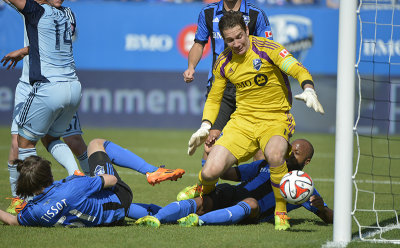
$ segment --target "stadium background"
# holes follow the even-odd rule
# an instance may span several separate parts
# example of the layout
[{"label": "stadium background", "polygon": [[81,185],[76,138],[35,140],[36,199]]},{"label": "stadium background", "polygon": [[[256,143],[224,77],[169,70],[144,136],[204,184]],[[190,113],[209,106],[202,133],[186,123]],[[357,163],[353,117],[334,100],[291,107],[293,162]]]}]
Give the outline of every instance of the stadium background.
[{"label": "stadium background", "polygon": [[[200,121],[204,99],[206,78],[211,61],[210,49],[206,48],[203,60],[198,64],[195,81],[189,85],[185,84],[182,78],[182,72],[187,68],[187,54],[192,44],[197,21],[197,16],[204,4],[197,2],[179,4],[160,2],[81,1],[66,1],[64,5],[71,7],[77,17],[77,37],[73,45],[78,75],[83,86],[83,97],[79,111],[82,127],[139,127],[162,128],[197,128]],[[296,131],[334,133],[335,127],[335,115],[338,25],[338,9],[327,8],[324,1],[318,4],[306,5],[286,5],[282,6],[257,3],[268,14],[275,40],[285,45],[312,73],[320,100],[326,113],[323,117],[317,114],[295,99],[292,112],[296,119]],[[3,4],[0,8],[0,23],[9,23],[0,29],[0,57],[23,46],[23,33],[21,17],[8,6]],[[0,70],[0,125],[9,125],[12,110],[14,89],[20,74],[20,63],[15,71]],[[388,48],[383,45],[377,47],[379,56],[385,59],[389,53]],[[294,95],[302,90],[296,81],[292,79],[291,85]],[[400,37],[395,40],[394,53],[400,55]],[[365,47],[362,51],[366,57],[373,55],[373,47]],[[385,69],[377,67],[374,74],[385,73]],[[374,89],[385,93],[389,89]],[[383,43],[388,42],[384,38],[377,41]]]}]

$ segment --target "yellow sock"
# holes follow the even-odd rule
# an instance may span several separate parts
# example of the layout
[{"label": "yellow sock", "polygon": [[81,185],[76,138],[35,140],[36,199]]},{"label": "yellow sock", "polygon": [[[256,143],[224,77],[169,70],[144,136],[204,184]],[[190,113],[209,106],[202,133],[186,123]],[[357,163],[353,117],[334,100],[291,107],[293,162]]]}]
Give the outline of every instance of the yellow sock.
[{"label": "yellow sock", "polygon": [[202,178],[201,174],[202,170],[201,170],[198,175],[199,180],[201,185],[202,185],[202,194],[208,194],[212,192],[215,188],[215,184],[218,182],[219,178],[216,179],[211,181],[206,181]]},{"label": "yellow sock", "polygon": [[283,164],[277,167],[270,167],[270,173],[271,183],[276,203],[275,213],[278,212],[287,212],[286,206],[286,202],[281,195],[279,189],[279,185],[282,178],[288,171],[287,166],[285,161]]}]

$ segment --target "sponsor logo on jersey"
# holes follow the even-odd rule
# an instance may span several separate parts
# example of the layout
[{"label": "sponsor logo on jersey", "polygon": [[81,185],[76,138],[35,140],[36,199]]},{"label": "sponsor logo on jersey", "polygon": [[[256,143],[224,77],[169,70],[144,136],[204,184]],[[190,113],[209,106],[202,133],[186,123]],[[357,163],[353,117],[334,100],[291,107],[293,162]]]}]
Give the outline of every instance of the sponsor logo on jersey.
[{"label": "sponsor logo on jersey", "polygon": [[258,74],[254,77],[254,81],[256,85],[261,86],[265,86],[267,84],[268,80],[267,76],[263,74]]},{"label": "sponsor logo on jersey", "polygon": [[105,174],[105,171],[103,166],[99,165],[97,165],[94,171],[94,175],[97,176],[104,174]]},{"label": "sponsor logo on jersey", "polygon": [[213,32],[213,38],[216,39],[223,39],[221,34],[219,33],[221,32]]},{"label": "sponsor logo on jersey", "polygon": [[[179,32],[178,37],[176,43],[177,43],[177,47],[182,56],[183,56],[188,59],[188,55],[190,50],[194,43],[195,35],[197,31],[197,25],[195,24],[191,24],[186,26]],[[205,46],[203,52],[203,58],[209,55],[210,51],[210,42],[208,42]]]},{"label": "sponsor logo on jersey", "polygon": [[290,53],[285,49],[284,49],[278,54],[283,58],[284,58]]},{"label": "sponsor logo on jersey", "polygon": [[257,70],[258,71],[261,67],[262,64],[261,59],[254,59],[253,62],[253,68]]}]

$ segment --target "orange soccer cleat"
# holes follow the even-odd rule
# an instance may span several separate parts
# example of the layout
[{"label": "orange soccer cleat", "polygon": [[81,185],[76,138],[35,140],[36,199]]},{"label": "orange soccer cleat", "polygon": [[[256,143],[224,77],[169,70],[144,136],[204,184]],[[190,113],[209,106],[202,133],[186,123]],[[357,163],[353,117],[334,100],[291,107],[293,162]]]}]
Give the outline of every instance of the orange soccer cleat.
[{"label": "orange soccer cleat", "polygon": [[148,183],[154,186],[154,185],[166,180],[172,180],[176,181],[177,179],[182,177],[182,175],[186,172],[182,169],[166,169],[165,166],[161,165],[156,171],[149,173],[151,172],[146,173]]}]

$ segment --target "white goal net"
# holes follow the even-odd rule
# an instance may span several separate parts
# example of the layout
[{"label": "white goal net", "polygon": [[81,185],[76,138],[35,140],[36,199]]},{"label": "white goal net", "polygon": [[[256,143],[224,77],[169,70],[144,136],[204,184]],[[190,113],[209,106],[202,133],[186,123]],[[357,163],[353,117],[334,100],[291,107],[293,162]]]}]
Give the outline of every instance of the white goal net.
[{"label": "white goal net", "polygon": [[356,70],[358,85],[358,98],[356,98],[356,122],[354,128],[356,138],[355,142],[356,150],[354,155],[355,161],[353,178],[353,206],[351,215],[353,219],[353,240],[358,240],[376,242],[388,242],[400,244],[400,224],[399,220],[400,208],[400,0],[360,0],[357,13],[359,33],[357,38],[359,46],[357,53]]}]

